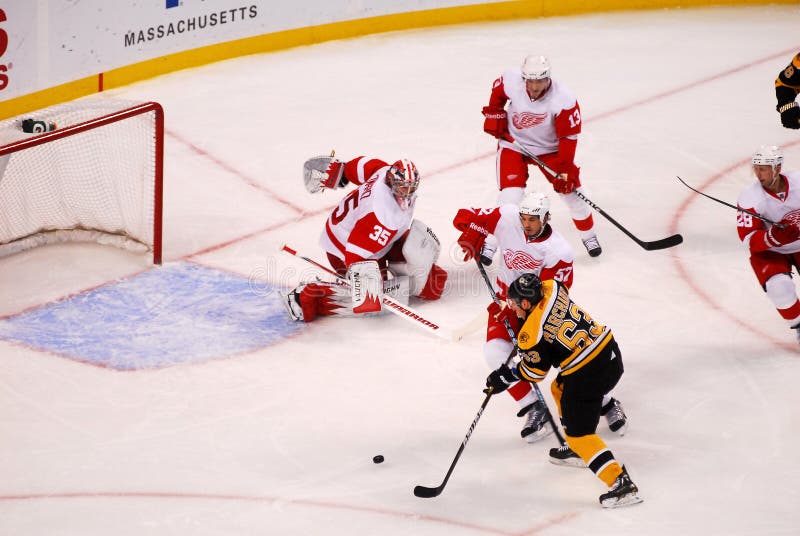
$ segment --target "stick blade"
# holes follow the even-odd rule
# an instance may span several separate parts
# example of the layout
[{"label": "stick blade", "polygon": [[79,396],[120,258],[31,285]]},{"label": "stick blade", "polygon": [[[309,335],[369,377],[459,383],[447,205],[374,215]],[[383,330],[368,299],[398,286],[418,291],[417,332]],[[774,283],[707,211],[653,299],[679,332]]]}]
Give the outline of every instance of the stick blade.
[{"label": "stick blade", "polygon": [[413,492],[416,497],[425,498],[430,498],[438,496],[442,491],[441,487],[433,488],[418,485],[414,488]]},{"label": "stick blade", "polygon": [[648,251],[658,250],[670,248],[678,245],[683,242],[683,238],[681,234],[676,234],[665,238],[654,241],[642,243],[643,248]]}]

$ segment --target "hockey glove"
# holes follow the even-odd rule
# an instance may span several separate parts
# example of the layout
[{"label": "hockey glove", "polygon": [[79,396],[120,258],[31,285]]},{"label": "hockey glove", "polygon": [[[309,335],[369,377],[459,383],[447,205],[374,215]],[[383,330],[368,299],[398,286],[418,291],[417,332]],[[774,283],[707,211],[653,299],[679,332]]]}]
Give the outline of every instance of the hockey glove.
[{"label": "hockey glove", "polygon": [[787,128],[794,129],[800,129],[800,108],[797,102],[794,101],[788,104],[778,105],[776,108],[780,115],[782,125]]},{"label": "hockey glove", "polygon": [[771,226],[766,235],[766,242],[772,247],[780,247],[795,241],[800,237],[800,229],[797,224],[786,221],[780,221],[783,227],[779,227],[776,225]]},{"label": "hockey glove", "polygon": [[576,187],[576,183],[575,180],[565,173],[561,173],[551,180],[554,191],[560,194],[568,194],[574,191]]},{"label": "hockey glove", "polygon": [[469,228],[462,233],[457,242],[464,252],[464,260],[469,261],[479,254],[488,234],[488,231],[482,227],[473,223],[471,223]]},{"label": "hockey glove", "polygon": [[508,120],[507,113],[504,109],[493,108],[489,106],[484,106],[482,112],[485,118],[483,130],[487,133],[499,139],[511,140],[508,128]]},{"label": "hockey glove", "polygon": [[486,388],[482,391],[487,394],[496,394],[505,391],[510,385],[518,380],[513,370],[504,363],[501,367],[494,371],[487,377],[486,384]]},{"label": "hockey glove", "polygon": [[491,302],[487,308],[487,310],[491,318],[502,323],[504,319],[507,320],[512,328],[516,325],[517,320],[515,312],[511,308],[507,306],[505,302],[499,303],[495,302]]}]

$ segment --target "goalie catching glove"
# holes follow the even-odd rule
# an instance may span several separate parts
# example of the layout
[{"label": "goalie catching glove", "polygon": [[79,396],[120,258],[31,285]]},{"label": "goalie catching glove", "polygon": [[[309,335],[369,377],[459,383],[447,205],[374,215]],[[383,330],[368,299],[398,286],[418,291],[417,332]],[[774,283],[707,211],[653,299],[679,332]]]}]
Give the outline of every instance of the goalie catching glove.
[{"label": "goalie catching glove", "polygon": [[306,160],[303,166],[303,176],[306,189],[311,193],[316,193],[324,189],[334,189],[343,187],[349,182],[344,176],[344,172],[345,162],[330,156],[317,156]]}]

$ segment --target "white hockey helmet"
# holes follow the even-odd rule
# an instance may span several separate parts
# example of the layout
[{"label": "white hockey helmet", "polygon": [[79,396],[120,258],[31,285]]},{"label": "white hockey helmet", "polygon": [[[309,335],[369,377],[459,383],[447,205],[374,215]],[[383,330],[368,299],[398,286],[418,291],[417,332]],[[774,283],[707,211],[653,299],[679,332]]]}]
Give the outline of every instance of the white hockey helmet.
[{"label": "white hockey helmet", "polygon": [[386,180],[399,204],[403,209],[407,209],[410,205],[411,201],[414,197],[420,181],[419,173],[415,164],[410,160],[403,158],[393,163],[387,172],[386,176]]},{"label": "white hockey helmet", "polygon": [[752,161],[753,165],[768,165],[774,167],[782,164],[783,160],[783,154],[779,146],[775,145],[768,146],[766,145],[760,147],[753,156]]},{"label": "white hockey helmet", "polygon": [[534,216],[539,216],[540,220],[544,221],[545,217],[549,214],[550,208],[550,200],[545,194],[538,192],[530,192],[525,195],[519,204],[519,213]]},{"label": "white hockey helmet", "polygon": [[521,70],[523,79],[528,80],[537,80],[549,78],[551,77],[551,63],[547,57],[531,55],[526,57],[523,62]]}]

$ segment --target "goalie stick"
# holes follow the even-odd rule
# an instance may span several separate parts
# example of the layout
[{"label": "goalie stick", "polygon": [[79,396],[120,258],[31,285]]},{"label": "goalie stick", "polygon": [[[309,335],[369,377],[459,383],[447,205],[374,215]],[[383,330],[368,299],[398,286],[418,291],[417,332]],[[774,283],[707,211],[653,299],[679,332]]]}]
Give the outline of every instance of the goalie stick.
[{"label": "goalie stick", "polygon": [[[650,251],[670,248],[678,245],[683,242],[683,237],[679,234],[675,234],[659,240],[651,241],[644,241],[635,236],[631,232],[583,194],[580,190],[575,190],[576,195],[593,209],[606,219],[645,250]],[[556,178],[558,174],[538,157],[532,154],[516,141],[512,141],[513,145],[521,152],[536,163],[542,170]]]},{"label": "goalie stick", "polygon": [[691,190],[701,195],[719,203],[744,213],[770,224],[782,228],[786,225],[776,222],[775,222],[752,211],[742,208],[709,195],[692,187],[688,184],[679,176],[677,176],[678,180],[685,186]]},{"label": "goalie stick", "polygon": [[[449,341],[457,340],[451,331],[443,328],[441,326],[427,318],[419,312],[401,303],[397,300],[384,294],[382,302],[385,307],[391,312],[396,315],[439,337]],[[337,279],[337,284],[350,286],[348,280],[331,269],[306,256],[301,255],[295,250],[284,244],[281,248],[282,251],[301,259],[327,273],[333,276]]]},{"label": "goalie stick", "polygon": [[[551,426],[558,441],[561,446],[566,445],[566,441],[561,434],[557,425],[537,383],[533,383],[532,388],[538,399],[546,411],[547,420]],[[476,262],[481,275],[487,286],[493,301],[499,305],[502,304],[496,293],[487,274],[485,268],[477,257]],[[517,340],[516,335],[511,327],[507,318],[503,318],[503,323],[515,347],[517,346]]]}]

